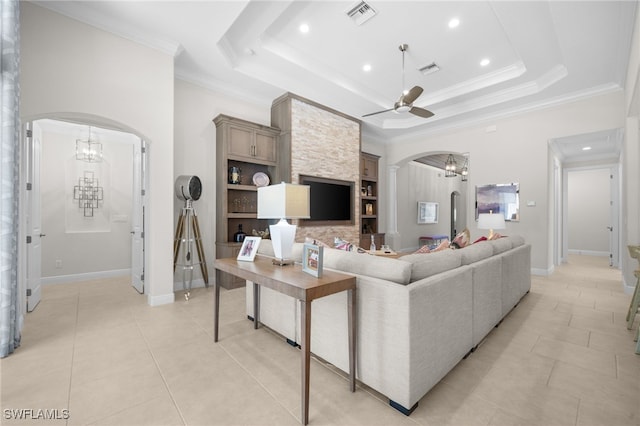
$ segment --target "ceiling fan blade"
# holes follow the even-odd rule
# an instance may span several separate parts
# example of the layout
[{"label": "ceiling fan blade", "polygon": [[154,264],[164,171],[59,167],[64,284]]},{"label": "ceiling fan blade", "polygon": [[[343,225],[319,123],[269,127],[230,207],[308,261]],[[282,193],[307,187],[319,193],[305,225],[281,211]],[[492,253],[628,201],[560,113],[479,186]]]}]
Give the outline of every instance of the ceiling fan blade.
[{"label": "ceiling fan blade", "polygon": [[385,110],[379,111],[372,113],[366,114],[362,116],[363,118],[366,117],[382,113],[389,112],[394,110],[394,108],[390,108]]},{"label": "ceiling fan blade", "polygon": [[422,94],[423,90],[420,86],[415,86],[411,89],[410,89],[408,93],[402,97],[403,103],[409,105],[411,104]]},{"label": "ceiling fan blade", "polygon": [[428,118],[433,117],[434,113],[428,110],[418,107],[413,107],[408,111],[411,113],[420,117],[424,118]]}]

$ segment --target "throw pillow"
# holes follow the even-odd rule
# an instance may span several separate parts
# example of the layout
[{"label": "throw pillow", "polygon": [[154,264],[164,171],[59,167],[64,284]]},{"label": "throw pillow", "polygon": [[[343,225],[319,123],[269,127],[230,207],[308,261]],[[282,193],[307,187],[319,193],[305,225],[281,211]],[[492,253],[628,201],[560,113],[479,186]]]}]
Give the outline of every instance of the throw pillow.
[{"label": "throw pillow", "polygon": [[329,245],[319,240],[313,238],[307,237],[305,237],[305,243],[325,247],[330,247]]},{"label": "throw pillow", "polygon": [[353,252],[362,253],[366,253],[367,251],[349,242],[338,237],[334,237],[334,246],[336,249]]},{"label": "throw pillow", "polygon": [[430,250],[428,245],[424,245],[419,248],[419,249],[414,252],[414,254],[427,253],[431,253],[431,250]]},{"label": "throw pillow", "polygon": [[450,248],[450,244],[448,240],[444,240],[433,250],[431,251],[435,252],[444,250]]},{"label": "throw pillow", "polygon": [[457,248],[462,248],[468,245],[470,240],[470,232],[466,227],[463,231],[456,235],[451,244],[457,246]]}]

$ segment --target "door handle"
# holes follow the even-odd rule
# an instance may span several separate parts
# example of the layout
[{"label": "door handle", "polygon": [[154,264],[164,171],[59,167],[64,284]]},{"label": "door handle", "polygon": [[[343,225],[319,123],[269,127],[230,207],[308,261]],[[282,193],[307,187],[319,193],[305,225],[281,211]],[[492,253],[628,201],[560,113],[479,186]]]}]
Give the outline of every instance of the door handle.
[{"label": "door handle", "polygon": [[38,235],[41,237],[43,237],[47,235],[42,233]]},{"label": "door handle", "polygon": [[607,226],[607,228],[611,233],[613,231],[613,227],[611,226]]}]

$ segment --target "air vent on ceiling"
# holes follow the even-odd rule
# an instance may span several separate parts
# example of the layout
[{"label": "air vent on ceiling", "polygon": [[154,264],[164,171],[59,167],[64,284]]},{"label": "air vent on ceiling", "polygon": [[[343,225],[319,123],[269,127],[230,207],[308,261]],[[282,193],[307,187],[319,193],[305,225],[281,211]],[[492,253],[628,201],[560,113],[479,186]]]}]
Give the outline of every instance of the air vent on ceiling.
[{"label": "air vent on ceiling", "polygon": [[370,5],[363,1],[361,1],[347,12],[348,17],[352,19],[357,25],[361,25],[376,15],[377,13]]},{"label": "air vent on ceiling", "polygon": [[419,71],[425,75],[430,74],[436,72],[440,70],[440,67],[434,62],[431,63],[418,69]]}]

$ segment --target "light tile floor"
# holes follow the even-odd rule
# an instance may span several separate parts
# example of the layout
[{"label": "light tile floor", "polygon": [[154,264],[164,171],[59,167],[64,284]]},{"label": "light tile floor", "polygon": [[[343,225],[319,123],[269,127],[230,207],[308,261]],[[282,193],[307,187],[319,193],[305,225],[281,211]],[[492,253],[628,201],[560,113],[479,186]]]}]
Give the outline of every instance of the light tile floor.
[{"label": "light tile floor", "polygon": [[[300,407],[299,351],[265,328],[254,331],[245,314],[244,289],[222,291],[220,343],[213,343],[212,289],[196,289],[188,303],[177,293],[177,303],[158,307],[148,307],[145,300],[122,278],[45,287],[42,301],[35,311],[27,315],[21,348],[1,362],[1,388],[2,424],[140,425],[299,425]],[[550,277],[533,277],[531,291],[469,358],[463,361],[420,401],[418,409],[408,418],[388,406],[387,399],[363,386],[350,394],[345,376],[317,360],[312,361],[311,380],[310,425],[640,425],[640,356],[634,354],[633,334],[626,329],[625,318],[631,296],[622,293],[620,272],[608,267],[606,258],[573,256]],[[12,419],[19,409],[32,409],[31,418],[42,414],[38,409],[57,410],[58,417],[70,417],[52,421]]]}]

